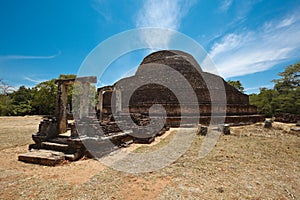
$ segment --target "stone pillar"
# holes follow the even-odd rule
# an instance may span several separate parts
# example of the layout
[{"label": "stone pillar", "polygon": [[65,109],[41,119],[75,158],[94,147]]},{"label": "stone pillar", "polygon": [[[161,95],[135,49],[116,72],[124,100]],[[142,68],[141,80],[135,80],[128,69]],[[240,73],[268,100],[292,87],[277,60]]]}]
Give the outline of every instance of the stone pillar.
[{"label": "stone pillar", "polygon": [[88,117],[89,113],[89,96],[90,84],[89,82],[86,82],[82,83],[82,93],[80,97],[80,118]]},{"label": "stone pillar", "polygon": [[58,83],[57,103],[56,111],[56,115],[58,123],[58,127],[57,134],[59,134],[63,133],[67,131],[67,109],[66,111],[67,103],[67,85],[66,85],[62,83]]},{"label": "stone pillar", "polygon": [[121,90],[117,90],[115,91],[116,93],[116,111],[117,113],[122,111],[122,103]]},{"label": "stone pillar", "polygon": [[98,108],[100,113],[99,114],[99,121],[102,121],[103,105],[103,92],[104,91],[100,90],[98,96]]}]

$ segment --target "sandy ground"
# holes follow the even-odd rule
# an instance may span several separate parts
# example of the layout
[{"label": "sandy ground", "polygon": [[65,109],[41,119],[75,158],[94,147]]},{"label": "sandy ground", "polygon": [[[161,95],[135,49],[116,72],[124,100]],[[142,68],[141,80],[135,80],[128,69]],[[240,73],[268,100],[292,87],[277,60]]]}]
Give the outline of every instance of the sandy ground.
[{"label": "sandy ground", "polygon": [[[26,152],[31,140],[31,133],[36,133],[41,116],[29,116],[25,117],[0,117],[0,199],[300,199],[300,135],[289,131],[291,124],[275,123],[272,129],[264,129],[261,124],[231,128],[231,135],[221,135],[214,149],[203,159],[198,159],[198,152],[204,138],[203,136],[197,136],[189,150],[176,161],[170,165],[158,171],[139,174],[130,174],[114,170],[93,159],[84,159],[71,163],[67,162],[59,166],[49,167],[24,163],[17,161],[18,154]],[[169,135],[165,135],[152,145],[144,145],[132,146],[130,150],[139,152],[155,150],[168,142],[174,133],[173,129]]]}]

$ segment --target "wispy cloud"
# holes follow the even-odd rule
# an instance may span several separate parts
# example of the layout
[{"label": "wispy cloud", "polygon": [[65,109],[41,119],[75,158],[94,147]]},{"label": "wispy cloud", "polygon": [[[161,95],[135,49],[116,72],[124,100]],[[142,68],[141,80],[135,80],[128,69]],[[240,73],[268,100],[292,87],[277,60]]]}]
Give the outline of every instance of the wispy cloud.
[{"label": "wispy cloud", "polygon": [[103,20],[110,22],[112,21],[112,17],[111,13],[108,8],[109,8],[108,3],[108,1],[102,0],[93,0],[91,3],[92,8],[97,11],[99,15],[103,18],[105,19]]},{"label": "wispy cloud", "polygon": [[[138,13],[136,21],[136,27],[140,28],[141,27],[148,27],[163,28],[175,30],[179,30],[183,17],[188,13],[190,9],[197,1],[191,0],[146,0],[141,9]],[[170,35],[158,36],[154,36],[150,33],[143,32],[141,36],[143,40],[147,42],[150,47],[154,47],[158,44],[163,44],[164,48],[167,48],[170,40],[172,36]]]},{"label": "wispy cloud", "polygon": [[280,22],[276,27],[277,28],[281,28],[289,26],[296,22],[298,20],[294,17],[296,16],[291,16],[289,17],[288,17],[284,19],[281,21]]},{"label": "wispy cloud", "polygon": [[299,54],[300,46],[300,39],[298,35],[300,31],[300,17],[294,16],[286,16],[280,20],[274,20],[264,24],[261,29],[255,30],[246,30],[233,32],[225,35],[217,42],[213,44],[209,54],[216,64],[221,75],[225,77],[231,77],[249,74],[269,69],[275,65],[284,61],[288,58],[296,58],[298,52]]},{"label": "wispy cloud", "polygon": [[36,84],[46,81],[46,79],[39,79],[26,76],[22,77],[25,79],[23,80],[26,80]]},{"label": "wispy cloud", "polygon": [[261,88],[267,88],[271,89],[274,85],[270,84],[269,85],[265,85],[257,86],[246,88],[244,89],[246,93],[256,92],[257,91]]},{"label": "wispy cloud", "polygon": [[[248,14],[251,12],[255,5],[259,2],[258,0],[248,1],[244,1],[224,0],[219,0],[215,15],[217,15],[221,18],[222,18],[224,13],[230,13],[230,15],[235,15],[235,17],[231,17],[229,22],[225,22],[228,20],[224,18],[224,22],[222,26],[216,26],[216,31],[206,35],[205,34],[201,35],[198,39],[204,47],[209,47],[212,43],[213,45],[214,41],[218,40],[224,36],[224,33],[226,33],[230,32],[230,30],[236,29],[240,27],[245,27],[245,24],[244,24],[247,19]],[[228,12],[229,9],[232,9],[232,11]],[[233,7],[234,3],[235,5],[233,9]],[[238,9],[235,8],[238,7]]]},{"label": "wispy cloud", "polygon": [[233,0],[223,0],[221,3],[220,8],[219,6],[219,10],[223,12],[227,12],[228,8],[229,9],[233,2]]},{"label": "wispy cloud", "polygon": [[29,55],[0,55],[0,60],[24,60],[33,59],[31,60],[38,59],[52,59],[57,57],[62,54],[60,50],[57,54],[45,56]]}]

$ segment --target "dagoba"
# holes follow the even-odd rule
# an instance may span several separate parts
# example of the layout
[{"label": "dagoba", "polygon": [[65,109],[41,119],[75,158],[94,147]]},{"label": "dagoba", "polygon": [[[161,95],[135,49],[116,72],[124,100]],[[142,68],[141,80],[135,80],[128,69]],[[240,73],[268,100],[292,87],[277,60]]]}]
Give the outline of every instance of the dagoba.
[{"label": "dagoba", "polygon": [[[249,96],[242,93],[232,86],[227,83],[223,78],[214,74],[203,71],[192,55],[178,50],[163,50],[152,53],[144,58],[137,70],[134,76],[124,78],[116,82],[113,86],[104,87],[98,89],[100,100],[98,106],[100,113],[106,116],[112,113],[112,107],[117,113],[128,112],[132,114],[143,114],[147,115],[149,112],[149,108],[155,104],[159,104],[165,108],[168,117],[167,122],[169,126],[178,126],[179,121],[187,118],[191,118],[200,114],[200,119],[199,123],[209,124],[211,119],[211,115],[225,117],[225,123],[244,123],[261,121],[262,117],[257,114],[257,107],[249,104]],[[191,87],[197,99],[188,97],[192,95],[190,89]],[[178,96],[186,97],[185,100],[179,100]],[[196,104],[198,109],[194,108]],[[160,111],[157,111],[158,116]]]}]

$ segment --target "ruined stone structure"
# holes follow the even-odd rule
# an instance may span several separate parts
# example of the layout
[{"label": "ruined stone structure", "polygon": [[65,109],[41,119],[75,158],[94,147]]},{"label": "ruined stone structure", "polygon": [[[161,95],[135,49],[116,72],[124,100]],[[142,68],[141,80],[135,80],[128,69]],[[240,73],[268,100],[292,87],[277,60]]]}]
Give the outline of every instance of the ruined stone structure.
[{"label": "ruined stone structure", "polygon": [[[209,124],[212,120],[211,116],[213,112],[222,117],[226,115],[224,122],[237,124],[242,123],[251,123],[264,120],[257,113],[256,107],[249,104],[248,96],[238,91],[224,81],[221,77],[202,71],[195,59],[189,54],[179,51],[160,51],[148,55],[142,62],[134,76],[122,79],[111,86],[107,86],[97,89],[97,107],[91,109],[89,103],[91,84],[97,82],[96,77],[81,77],[74,79],[65,79],[55,81],[58,86],[56,112],[55,116],[46,118],[40,123],[38,133],[31,135],[35,143],[29,146],[29,152],[19,156],[20,161],[49,165],[55,165],[65,160],[77,160],[85,155],[100,157],[109,153],[119,147],[126,146],[133,142],[138,143],[151,143],[157,135],[161,135],[170,127],[176,127],[180,124],[188,124],[192,121],[203,124]],[[79,90],[79,100],[76,105],[72,105],[73,110],[72,115],[68,114],[67,95],[68,87],[75,84]],[[153,131],[151,126],[144,127],[149,124],[158,124],[162,113],[161,109],[151,110],[153,116],[149,117],[149,110],[153,108],[153,104],[160,104],[166,112],[167,118],[164,125],[157,131]],[[128,117],[134,121],[135,127],[128,123]],[[190,97],[191,91],[195,94],[195,98]],[[169,87],[160,83],[172,84]],[[151,82],[142,82],[147,79]],[[122,118],[114,120],[117,116]],[[130,113],[129,117],[124,114]],[[115,117],[111,113],[116,113]],[[118,126],[122,125],[122,129]]]},{"label": "ruined stone structure", "polygon": [[[80,86],[83,92],[80,96],[80,102],[88,102],[88,93],[91,83],[96,83],[96,77],[82,77],[75,79],[71,79],[55,80],[58,87],[57,96],[57,102],[56,107],[55,116],[51,117],[45,117],[39,125],[38,133],[32,135],[32,139],[34,140],[35,144],[29,145],[30,152],[23,154],[19,155],[19,160],[21,161],[41,164],[46,165],[55,165],[62,162],[64,159],[73,161],[79,159],[84,155],[85,151],[84,146],[78,136],[76,128],[74,123],[68,123],[68,119],[73,118],[72,116],[68,116],[67,109],[67,98],[68,86],[76,84]],[[79,115],[82,117],[88,117],[88,107],[86,103],[82,103],[80,109]],[[69,130],[72,132],[68,135],[64,135]]]},{"label": "ruined stone structure", "polygon": [[[39,129],[37,133],[32,135],[32,139],[36,143],[29,145],[29,152],[19,155],[18,160],[25,162],[54,166],[66,160],[73,161],[77,160],[84,156],[93,157],[101,157],[117,149],[118,148],[126,146],[134,142],[137,143],[149,143],[153,141],[155,136],[163,134],[169,128],[165,127],[156,133],[147,132],[145,137],[135,137],[132,130],[121,130],[113,120],[99,121],[99,117],[96,116],[96,110],[91,108],[89,104],[91,87],[91,83],[97,83],[96,77],[81,77],[74,79],[60,79],[55,81],[58,86],[56,110],[54,117],[44,117],[43,121],[39,124]],[[68,87],[76,85],[79,92],[77,105],[73,105],[73,111],[71,114],[67,112],[68,110],[67,99]],[[148,119],[144,120],[147,124]],[[109,89],[110,87],[105,88]]]},{"label": "ruined stone structure", "polygon": [[[242,93],[229,84],[220,77],[211,73],[203,72],[194,58],[189,54],[179,51],[158,51],[145,57],[135,75],[130,77],[126,78],[120,80],[112,86],[107,86],[99,89],[99,101],[98,108],[104,117],[112,113],[112,108],[111,101],[114,105],[117,112],[123,112],[127,109],[130,109],[130,113],[143,114],[147,115],[150,107],[154,104],[160,104],[166,109],[168,117],[167,122],[168,126],[177,126],[180,121],[200,113],[200,119],[199,123],[205,124],[209,124],[212,111],[212,104],[214,104],[214,112],[222,116],[226,115],[225,122],[235,124],[262,121],[262,117],[257,114],[257,108],[249,103],[249,99],[248,95]],[[154,80],[158,75],[162,79],[171,79],[170,74],[174,70],[178,71],[189,83],[192,87],[197,97],[197,102],[188,102],[183,110],[174,92],[163,86],[158,84],[149,84],[143,85],[141,81],[147,77],[153,77]],[[182,86],[182,82],[173,78],[173,86],[181,93],[185,92],[186,88]],[[158,63],[170,67],[162,70],[155,67]],[[137,88],[132,95],[126,95],[130,93],[129,90],[140,84],[142,86]],[[194,105],[198,105],[199,109],[189,109],[189,105]],[[130,102],[128,107],[125,103]],[[224,93],[219,91],[224,90]]]}]

